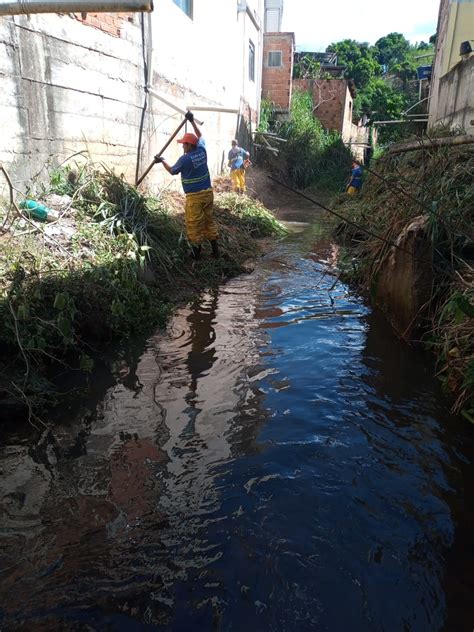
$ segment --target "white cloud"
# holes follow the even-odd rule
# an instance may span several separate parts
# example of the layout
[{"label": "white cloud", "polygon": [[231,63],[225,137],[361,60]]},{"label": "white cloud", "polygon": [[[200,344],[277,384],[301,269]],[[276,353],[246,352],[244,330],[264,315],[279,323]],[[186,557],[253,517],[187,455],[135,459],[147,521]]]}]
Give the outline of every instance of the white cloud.
[{"label": "white cloud", "polygon": [[297,50],[307,50],[322,51],[331,43],[347,38],[372,44],[381,37],[391,32],[400,32],[412,43],[423,40],[427,41],[436,30],[440,0],[358,0],[298,0],[284,0],[282,31],[295,32]]}]

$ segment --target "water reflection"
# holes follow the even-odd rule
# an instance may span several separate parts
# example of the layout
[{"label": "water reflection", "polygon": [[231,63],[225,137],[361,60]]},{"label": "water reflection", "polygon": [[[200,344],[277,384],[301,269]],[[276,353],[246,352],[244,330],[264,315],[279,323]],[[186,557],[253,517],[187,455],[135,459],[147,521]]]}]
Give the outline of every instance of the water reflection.
[{"label": "water reflection", "polygon": [[441,630],[447,614],[443,582],[444,556],[456,537],[452,511],[462,493],[461,454],[456,421],[448,417],[424,355],[400,344],[358,296],[338,280],[334,249],[320,225],[311,227],[292,235],[261,263],[255,274],[235,279],[216,291],[205,293],[176,314],[166,333],[151,337],[137,362],[115,366],[117,381],[108,389],[93,417],[60,425],[34,448],[25,437],[13,436],[1,450],[2,483],[0,549],[3,629],[48,630],[292,630],[416,631]]}]

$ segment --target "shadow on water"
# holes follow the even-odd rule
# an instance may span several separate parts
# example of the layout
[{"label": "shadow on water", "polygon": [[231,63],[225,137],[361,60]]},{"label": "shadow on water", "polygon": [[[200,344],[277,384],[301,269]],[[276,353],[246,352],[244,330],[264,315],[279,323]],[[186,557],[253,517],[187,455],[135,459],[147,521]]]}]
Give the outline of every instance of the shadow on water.
[{"label": "shadow on water", "polygon": [[91,399],[92,415],[66,419],[36,445],[14,432],[1,450],[2,493],[0,629],[5,630],[243,630],[412,631],[469,629],[474,612],[468,597],[473,585],[468,563],[473,558],[468,529],[472,522],[465,488],[473,437],[469,428],[450,416],[435,382],[430,357],[401,344],[364,300],[339,281],[334,264],[337,253],[322,225],[292,216],[294,232],[262,261],[253,275],[237,278],[178,311],[166,331],[149,339],[142,354],[128,362],[121,362],[96,385],[97,404]]}]

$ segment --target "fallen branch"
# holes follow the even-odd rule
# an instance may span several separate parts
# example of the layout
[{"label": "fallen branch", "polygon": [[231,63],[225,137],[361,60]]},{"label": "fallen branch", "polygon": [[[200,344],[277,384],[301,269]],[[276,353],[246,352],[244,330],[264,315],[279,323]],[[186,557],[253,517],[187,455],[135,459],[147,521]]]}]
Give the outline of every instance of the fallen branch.
[{"label": "fallen branch", "polygon": [[474,135],[464,135],[460,136],[429,139],[429,143],[424,143],[422,139],[418,141],[394,147],[387,152],[389,155],[401,153],[445,146],[454,146],[470,144],[474,144]]}]

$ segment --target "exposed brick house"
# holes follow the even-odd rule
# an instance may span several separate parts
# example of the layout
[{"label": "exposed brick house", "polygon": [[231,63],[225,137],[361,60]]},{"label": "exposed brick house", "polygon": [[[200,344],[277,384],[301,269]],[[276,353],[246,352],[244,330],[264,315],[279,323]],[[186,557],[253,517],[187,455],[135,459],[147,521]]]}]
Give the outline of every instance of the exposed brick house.
[{"label": "exposed brick house", "polygon": [[[353,124],[353,100],[355,96],[355,90],[352,82],[342,78],[343,68],[337,65],[337,59],[328,60],[320,53],[295,53],[294,33],[264,33],[262,85],[262,98],[272,102],[279,118],[287,114],[290,108],[292,93],[295,89],[309,91],[313,94],[314,114],[326,129],[339,132],[345,143],[351,146],[354,156],[363,158],[364,145],[368,142],[368,130],[360,124]],[[322,79],[293,79],[294,62],[303,55],[309,55],[321,63],[326,74],[329,66],[333,69],[332,76],[338,78]]]},{"label": "exposed brick house", "polygon": [[337,131],[346,136],[352,124],[353,104],[353,99],[355,95],[353,85],[348,81],[344,79],[294,79],[292,88],[311,92],[313,96],[314,110],[315,115],[326,129]]},{"label": "exposed brick house", "polygon": [[120,37],[124,22],[136,23],[137,25],[139,22],[139,15],[132,13],[89,13],[86,12],[70,14],[81,22],[98,29],[111,35],[116,37]]},{"label": "exposed brick house", "polygon": [[284,113],[289,111],[291,101],[292,87],[293,64],[295,45],[294,33],[277,33],[264,33],[263,60],[262,85],[262,98],[274,103],[275,109]]}]

